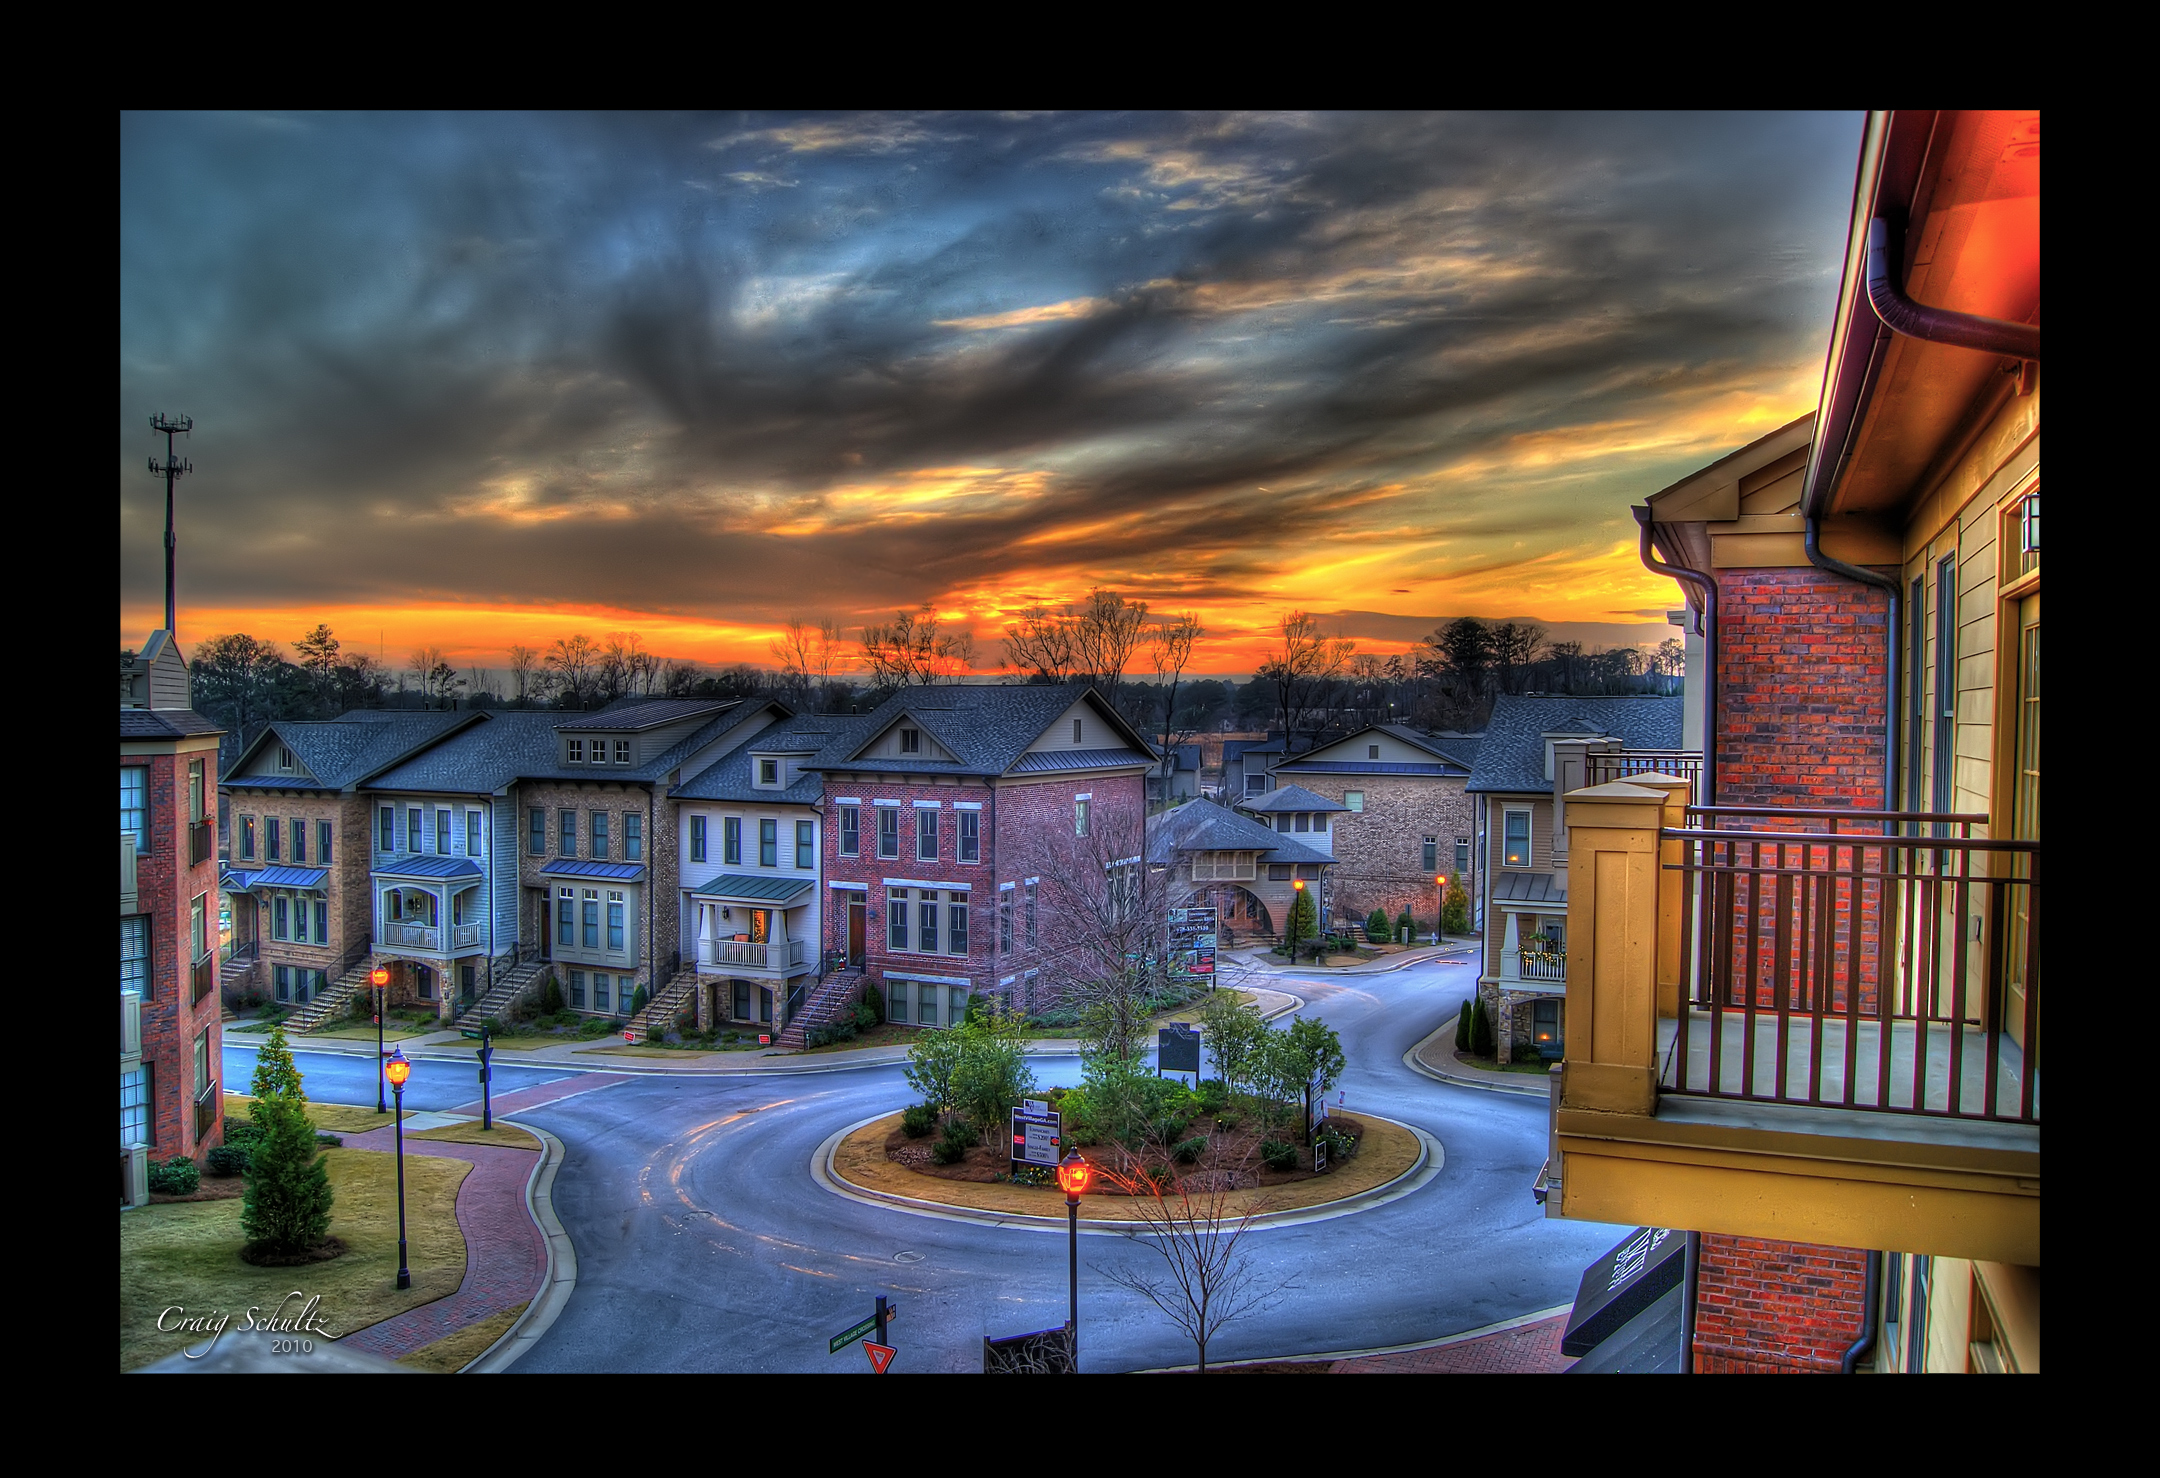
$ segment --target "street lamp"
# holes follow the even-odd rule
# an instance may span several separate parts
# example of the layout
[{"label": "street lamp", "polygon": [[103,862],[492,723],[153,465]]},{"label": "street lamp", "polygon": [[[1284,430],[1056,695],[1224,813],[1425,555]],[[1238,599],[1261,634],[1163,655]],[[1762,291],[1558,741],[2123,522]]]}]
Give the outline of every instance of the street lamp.
[{"label": "street lamp", "polygon": [[[385,993],[390,977],[388,968],[378,965],[371,970],[369,978],[374,993],[375,1021],[378,1028],[378,1060],[383,1057]],[[378,1113],[387,1112],[387,1106],[383,1099],[382,1081],[378,1079]]]},{"label": "street lamp", "polygon": [[1092,1178],[1093,1166],[1073,1149],[1060,1161],[1056,1171],[1058,1181],[1066,1196],[1069,1226],[1069,1312],[1068,1325],[1074,1372],[1077,1373],[1077,1216],[1080,1196],[1085,1192]]},{"label": "street lamp", "polygon": [[405,1193],[402,1154],[402,1090],[411,1070],[411,1064],[399,1048],[394,1050],[384,1064],[384,1075],[390,1081],[396,1100],[395,1140],[396,1144],[399,1221],[399,1264],[395,1287],[402,1291],[411,1286],[408,1262]]},{"label": "street lamp", "polygon": [[1447,880],[1444,874],[1435,876],[1434,880],[1437,892],[1438,906],[1434,936],[1435,947],[1439,945],[1443,936],[1444,921],[1447,892]]},{"label": "street lamp", "polygon": [[1299,878],[1293,880],[1294,897],[1288,924],[1290,961],[1294,967],[1298,942],[1297,935],[1297,895],[1302,895],[1305,890],[1305,879]]}]

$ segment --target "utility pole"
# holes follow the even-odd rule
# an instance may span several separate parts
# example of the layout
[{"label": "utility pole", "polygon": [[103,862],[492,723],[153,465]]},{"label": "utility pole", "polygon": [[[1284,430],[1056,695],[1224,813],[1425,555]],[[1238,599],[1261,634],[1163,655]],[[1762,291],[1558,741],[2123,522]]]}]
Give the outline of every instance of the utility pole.
[{"label": "utility pole", "polygon": [[174,434],[188,435],[192,429],[192,417],[168,417],[161,412],[150,418],[153,432],[165,434],[168,443],[167,456],[162,464],[154,457],[149,460],[149,471],[164,477],[166,488],[166,513],[164,543],[165,580],[165,628],[177,642],[175,598],[175,484],[178,478],[193,471],[191,462],[175,457],[172,442]]}]

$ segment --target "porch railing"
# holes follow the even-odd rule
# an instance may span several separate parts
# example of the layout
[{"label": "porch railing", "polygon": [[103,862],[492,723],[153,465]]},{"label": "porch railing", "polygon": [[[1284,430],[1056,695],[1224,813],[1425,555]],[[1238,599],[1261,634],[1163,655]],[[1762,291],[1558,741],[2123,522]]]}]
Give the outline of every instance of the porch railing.
[{"label": "porch railing", "polygon": [[439,951],[440,930],[435,926],[428,926],[399,922],[388,922],[383,925],[382,942],[386,945]]},{"label": "porch railing", "polygon": [[193,962],[191,969],[191,1004],[200,1002],[215,987],[216,961],[214,951]]},{"label": "porch railing", "polygon": [[1690,800],[1701,796],[1703,756],[1700,751],[1641,749],[1612,751],[1592,751],[1586,754],[1586,785],[1596,785],[1625,779],[1635,775],[1656,773],[1676,776],[1690,781]]},{"label": "porch railing", "polygon": [[1566,953],[1543,953],[1526,950],[1518,953],[1519,978],[1532,981],[1566,983]]},{"label": "porch railing", "polygon": [[479,946],[481,942],[482,926],[477,924],[452,925],[453,948],[470,948]]},{"label": "porch railing", "polygon": [[731,965],[762,969],[802,965],[807,959],[807,940],[792,939],[777,943],[712,940],[701,942],[701,963],[712,965]]},{"label": "porch railing", "polygon": [[1672,1093],[2035,1123],[2039,1122],[2040,844],[1976,838],[1971,831],[1987,817],[1963,814],[1688,807],[1685,827],[1662,829],[1666,871],[1681,875],[1678,978],[1685,1010],[1665,1047],[1659,1087]]}]

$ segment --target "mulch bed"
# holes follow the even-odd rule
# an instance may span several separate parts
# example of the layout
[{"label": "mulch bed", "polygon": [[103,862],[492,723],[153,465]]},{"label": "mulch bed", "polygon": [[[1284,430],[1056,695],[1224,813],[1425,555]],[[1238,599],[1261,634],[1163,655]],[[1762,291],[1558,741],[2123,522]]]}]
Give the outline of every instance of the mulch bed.
[{"label": "mulch bed", "polygon": [[[1218,1129],[1204,1116],[1191,1122],[1187,1137],[1205,1135],[1209,1145],[1192,1165],[1170,1163],[1169,1168],[1195,1190],[1282,1186],[1315,1178],[1311,1147],[1300,1148],[1296,1169],[1276,1171],[1261,1162],[1259,1147],[1262,1139],[1296,1137],[1295,1126],[1264,1130],[1244,1120],[1227,1129]],[[942,1180],[982,1183],[1009,1181],[1011,1162],[1003,1147],[971,1146],[962,1160],[946,1165],[937,1164],[931,1153],[935,1135],[913,1140],[897,1127],[885,1139],[885,1157],[911,1171]],[[1142,1157],[1128,1155],[1110,1144],[1085,1147],[1083,1155],[1094,1164],[1123,1173],[1138,1171]],[[1362,1141],[1365,1126],[1354,1118],[1338,1115],[1327,1121],[1354,1141]],[[1098,1179],[1090,1194],[1119,1195],[1123,1193],[1105,1177]]]}]

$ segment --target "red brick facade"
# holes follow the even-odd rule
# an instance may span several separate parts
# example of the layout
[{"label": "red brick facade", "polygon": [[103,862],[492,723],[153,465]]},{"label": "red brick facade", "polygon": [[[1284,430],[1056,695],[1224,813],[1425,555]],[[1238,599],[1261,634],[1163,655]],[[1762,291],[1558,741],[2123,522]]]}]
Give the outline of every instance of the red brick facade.
[{"label": "red brick facade", "polygon": [[1838,1373],[1844,1353],[1860,1335],[1864,1324],[1865,1254],[1857,1251],[1706,1233],[1701,1238],[1696,1290],[1694,1369],[1700,1373]]},{"label": "red brick facade", "polygon": [[[214,1084],[222,1075],[221,999],[215,983],[218,886],[215,845],[202,862],[189,865],[186,766],[191,759],[205,763],[208,804],[214,808],[217,754],[214,737],[181,743],[202,745],[179,753],[122,753],[121,764],[145,767],[149,847],[137,856],[137,910],[149,919],[150,951],[149,987],[141,1008],[142,1062],[150,1074],[151,1159],[199,1158],[222,1141],[222,1101],[219,1092],[210,1094],[211,1120],[198,1136],[195,1119],[195,1042],[206,1031],[209,1076]],[[192,1000],[192,903],[203,899],[212,984],[199,1002]]]},{"label": "red brick facade", "polygon": [[1718,666],[1718,802],[1727,805],[1882,808],[1882,794],[1888,625],[1886,593],[1820,569],[1730,569],[1719,573]]}]

